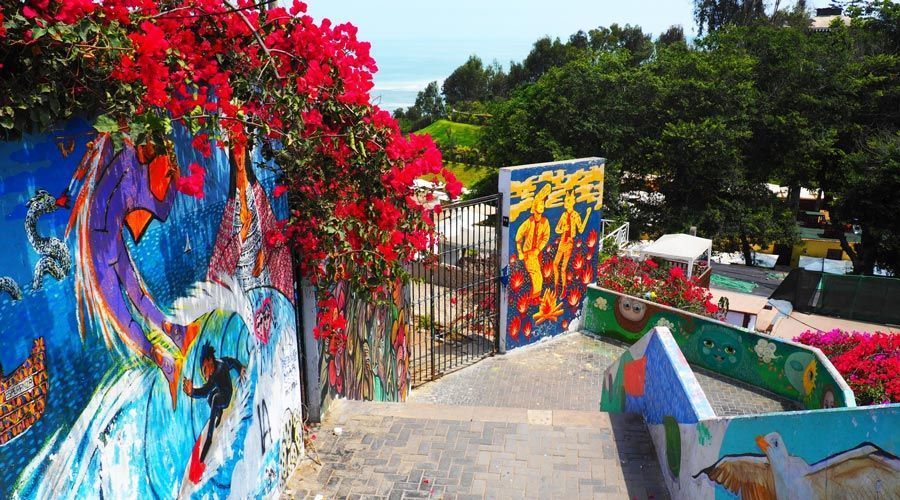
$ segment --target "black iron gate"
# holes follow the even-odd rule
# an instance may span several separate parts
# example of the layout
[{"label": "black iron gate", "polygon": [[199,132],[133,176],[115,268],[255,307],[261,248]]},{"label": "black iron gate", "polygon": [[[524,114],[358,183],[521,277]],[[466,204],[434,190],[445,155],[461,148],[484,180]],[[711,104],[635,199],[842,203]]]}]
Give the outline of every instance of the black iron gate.
[{"label": "black iron gate", "polygon": [[435,223],[440,237],[432,252],[414,266],[409,296],[410,370],[413,387],[494,354],[499,347],[500,254],[501,250],[501,194],[445,205]]}]

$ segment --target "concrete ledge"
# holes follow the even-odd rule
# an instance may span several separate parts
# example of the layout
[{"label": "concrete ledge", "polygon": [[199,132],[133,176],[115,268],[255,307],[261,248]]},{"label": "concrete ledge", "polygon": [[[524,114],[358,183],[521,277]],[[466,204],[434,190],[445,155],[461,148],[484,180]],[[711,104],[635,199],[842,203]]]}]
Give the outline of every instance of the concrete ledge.
[{"label": "concrete ledge", "polygon": [[339,400],[332,405],[329,414],[329,419],[338,424],[346,422],[356,416],[362,415],[431,420],[467,421],[482,422],[513,423],[545,426],[597,428],[611,429],[613,419],[610,414],[601,412],[566,410],[540,410],[521,408],[510,408],[475,406],[457,406],[407,402],[403,403],[365,402],[344,400]]}]

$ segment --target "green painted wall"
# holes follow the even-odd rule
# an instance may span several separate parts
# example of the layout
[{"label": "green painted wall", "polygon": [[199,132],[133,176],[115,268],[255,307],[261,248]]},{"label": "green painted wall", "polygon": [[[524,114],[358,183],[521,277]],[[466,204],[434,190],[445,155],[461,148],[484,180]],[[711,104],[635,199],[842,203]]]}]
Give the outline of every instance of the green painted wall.
[{"label": "green painted wall", "polygon": [[593,285],[588,288],[585,304],[585,329],[590,332],[623,341],[633,343],[657,325],[668,327],[688,361],[701,367],[761,388],[799,403],[808,409],[855,406],[855,400],[851,390],[825,356],[817,349],[733,326],[728,324],[608,290]]}]

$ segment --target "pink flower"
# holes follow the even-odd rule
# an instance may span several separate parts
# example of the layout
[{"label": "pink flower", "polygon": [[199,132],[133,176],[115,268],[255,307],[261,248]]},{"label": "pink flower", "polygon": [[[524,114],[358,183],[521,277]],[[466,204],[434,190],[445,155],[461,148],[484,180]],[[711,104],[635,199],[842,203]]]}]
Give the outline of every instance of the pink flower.
[{"label": "pink flower", "polygon": [[202,199],[204,196],[204,185],[206,170],[196,163],[192,163],[189,167],[190,175],[182,175],[176,179],[175,186],[178,191],[189,196]]}]

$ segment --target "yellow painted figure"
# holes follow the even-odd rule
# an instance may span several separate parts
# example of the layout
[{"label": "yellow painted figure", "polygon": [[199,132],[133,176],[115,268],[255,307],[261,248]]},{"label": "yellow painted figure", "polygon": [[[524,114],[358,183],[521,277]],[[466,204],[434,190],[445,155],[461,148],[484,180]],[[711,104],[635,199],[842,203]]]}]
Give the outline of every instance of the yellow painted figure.
[{"label": "yellow painted figure", "polygon": [[539,299],[543,286],[543,278],[541,270],[540,254],[549,242],[550,234],[550,222],[543,214],[546,206],[546,201],[551,191],[550,184],[545,184],[535,197],[531,207],[531,217],[522,222],[517,231],[515,239],[518,257],[523,261],[525,268],[531,279],[532,286],[531,295],[532,299]]},{"label": "yellow painted figure", "polygon": [[558,221],[555,230],[560,237],[557,252],[553,262],[554,268],[554,289],[559,288],[559,296],[563,297],[567,284],[567,269],[574,245],[574,237],[583,232],[590,217],[592,208],[588,208],[584,218],[574,209],[575,201],[574,191],[568,191],[565,197],[564,204],[565,211]]}]

